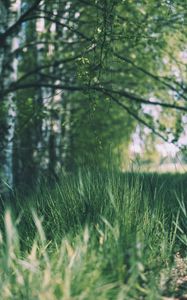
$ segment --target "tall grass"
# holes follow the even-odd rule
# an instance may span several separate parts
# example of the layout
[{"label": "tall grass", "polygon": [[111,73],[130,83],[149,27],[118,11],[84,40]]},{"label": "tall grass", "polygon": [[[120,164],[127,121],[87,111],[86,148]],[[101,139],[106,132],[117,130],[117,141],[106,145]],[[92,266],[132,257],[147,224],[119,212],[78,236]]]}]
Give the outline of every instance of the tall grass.
[{"label": "tall grass", "polygon": [[44,183],[36,188],[34,192],[26,196],[16,193],[4,212],[4,217],[1,223],[0,250],[0,299],[48,300],[63,299],[68,300],[125,299],[160,299],[166,291],[168,278],[172,266],[175,253],[182,249],[184,255],[187,240],[185,230],[187,230],[185,200],[187,190],[185,186],[187,175],[170,175],[119,173],[113,170],[83,170],[73,175],[64,175],[51,187]]}]

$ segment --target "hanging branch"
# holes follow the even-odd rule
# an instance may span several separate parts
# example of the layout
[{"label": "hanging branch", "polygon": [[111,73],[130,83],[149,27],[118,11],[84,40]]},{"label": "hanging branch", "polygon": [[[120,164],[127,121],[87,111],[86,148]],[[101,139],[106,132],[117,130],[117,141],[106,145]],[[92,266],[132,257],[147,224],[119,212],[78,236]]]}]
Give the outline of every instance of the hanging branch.
[{"label": "hanging branch", "polygon": [[169,142],[169,140],[163,135],[153,127],[144,120],[138,116],[138,113],[133,112],[130,108],[121,102],[115,97],[111,94],[107,92],[104,93],[104,94],[110,97],[111,100],[121,107],[131,116],[137,121],[141,124],[148,128],[156,135],[166,142]]},{"label": "hanging branch", "polygon": [[10,93],[11,92],[24,89],[31,88],[40,88],[42,87],[60,89],[64,90],[79,91],[86,91],[89,89],[88,88],[94,91],[96,91],[104,93],[110,93],[111,95],[115,94],[119,96],[124,97],[130,100],[134,101],[138,103],[155,106],[159,106],[164,108],[168,108],[177,110],[187,112],[187,107],[181,106],[180,106],[173,104],[161,102],[147,100],[136,95],[130,93],[126,91],[120,91],[107,89],[103,87],[99,86],[93,86],[89,85],[89,86],[85,85],[77,86],[69,86],[65,84],[60,84],[56,85],[51,83],[42,83],[34,82],[28,83],[18,84],[18,82],[14,82],[7,90],[5,90],[3,94],[5,95]]},{"label": "hanging branch", "polygon": [[172,85],[163,80],[162,78],[156,75],[155,75],[141,67],[136,65],[135,63],[128,58],[120,55],[118,53],[114,52],[113,53],[114,55],[121,60],[126,62],[130,64],[136,69],[140,71],[146,75],[147,75],[152,78],[158,82],[159,82],[166,87],[172,90],[173,91],[174,91],[181,97],[185,100],[187,100],[187,97],[183,96],[185,95],[176,90],[176,88]]}]

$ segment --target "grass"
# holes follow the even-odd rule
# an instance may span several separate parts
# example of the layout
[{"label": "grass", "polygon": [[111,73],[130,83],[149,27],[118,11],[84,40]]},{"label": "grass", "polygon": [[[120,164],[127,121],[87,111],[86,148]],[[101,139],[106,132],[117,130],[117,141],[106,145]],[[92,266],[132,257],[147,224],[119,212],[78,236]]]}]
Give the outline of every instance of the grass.
[{"label": "grass", "polygon": [[177,294],[174,283],[170,284],[172,271],[175,266],[175,254],[179,253],[183,258],[187,254],[186,250],[187,240],[186,232],[187,228],[187,214],[185,204],[187,193],[186,181],[187,175],[183,174],[151,174],[119,173],[114,170],[82,170],[75,175],[63,175],[52,187],[45,183],[38,185],[35,191],[26,194],[20,192],[14,193],[9,202],[2,201],[2,206],[0,246],[0,299],[29,300],[84,300],[109,299],[113,300],[144,299],[151,300],[162,299],[164,295],[168,296]]}]

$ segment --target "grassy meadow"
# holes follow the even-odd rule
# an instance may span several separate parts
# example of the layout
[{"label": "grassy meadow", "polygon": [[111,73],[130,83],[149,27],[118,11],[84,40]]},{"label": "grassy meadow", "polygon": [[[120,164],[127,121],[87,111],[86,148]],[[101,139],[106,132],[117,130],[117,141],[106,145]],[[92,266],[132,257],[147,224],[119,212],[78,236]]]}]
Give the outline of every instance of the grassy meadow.
[{"label": "grassy meadow", "polygon": [[120,173],[114,170],[85,170],[80,171],[73,175],[62,175],[60,179],[50,186],[44,181],[31,190],[15,192],[7,199],[1,198],[1,207],[2,211],[0,225],[1,229],[0,244],[0,299],[7,300],[55,300],[59,299],[68,300],[116,300],[145,299],[149,300],[177,298],[185,294],[185,273],[187,269],[186,259],[187,255],[187,212],[186,208],[187,186],[187,174],[125,173]]}]

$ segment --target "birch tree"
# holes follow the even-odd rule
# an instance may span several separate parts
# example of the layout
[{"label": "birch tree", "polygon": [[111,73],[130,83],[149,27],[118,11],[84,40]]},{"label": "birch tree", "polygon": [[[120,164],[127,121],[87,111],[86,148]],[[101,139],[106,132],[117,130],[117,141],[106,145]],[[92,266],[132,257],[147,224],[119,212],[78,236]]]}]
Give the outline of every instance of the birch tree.
[{"label": "birch tree", "polygon": [[[136,1],[108,0],[96,1],[78,0],[70,1],[22,0],[22,13],[18,0],[16,13],[11,10],[16,6],[6,5],[12,3],[2,2],[3,14],[0,38],[2,59],[0,76],[2,80],[1,94],[1,152],[2,170],[9,178],[8,184],[12,185],[12,155],[13,157],[13,177],[18,178],[16,182],[31,181],[31,177],[38,178],[43,172],[55,176],[61,169],[72,170],[82,164],[89,164],[91,154],[99,165],[103,165],[110,150],[115,155],[119,149],[128,148],[132,133],[137,125],[153,134],[164,141],[177,144],[183,132],[184,116],[187,112],[186,101],[187,80],[185,70],[185,60],[182,55],[186,53],[185,1]],[[19,48],[15,50],[15,44],[19,42]],[[160,112],[155,119],[155,111]],[[13,114],[12,122],[9,114]]]},{"label": "birch tree", "polygon": [[[5,99],[6,103],[4,104],[6,108],[6,112],[7,116],[5,121],[7,130],[3,132],[5,133],[3,138],[5,142],[3,151],[5,152],[4,160],[2,170],[3,168],[3,174],[5,182],[11,187],[13,183],[13,141],[15,128],[16,114],[15,93],[9,93]],[[15,33],[13,36],[9,36],[6,40],[3,48],[4,52],[2,55],[3,61],[1,69],[2,71],[3,82],[4,86],[3,85],[2,89],[6,89],[12,82],[16,82],[18,75],[17,73],[18,69],[18,61],[15,57],[11,57],[11,53],[15,51],[19,46],[19,34]],[[4,28],[5,31],[7,26],[9,29],[14,24],[19,17],[21,13],[21,0],[11,0],[6,8],[4,21],[6,20],[7,24]],[[5,5],[3,9],[5,11]]]}]

